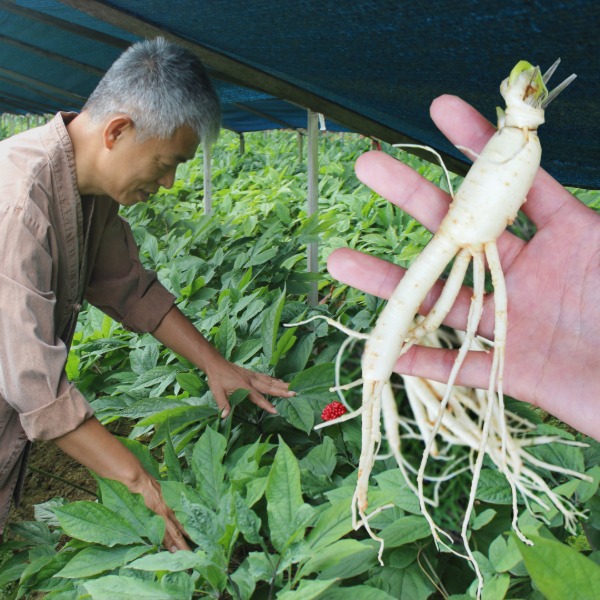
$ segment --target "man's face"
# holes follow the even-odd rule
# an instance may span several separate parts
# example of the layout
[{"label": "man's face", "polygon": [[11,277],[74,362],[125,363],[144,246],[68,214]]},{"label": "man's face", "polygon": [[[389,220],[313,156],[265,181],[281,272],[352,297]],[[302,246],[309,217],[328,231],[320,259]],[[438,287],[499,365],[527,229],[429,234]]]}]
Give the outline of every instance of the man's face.
[{"label": "man's face", "polygon": [[106,193],[123,206],[127,206],[146,201],[150,195],[156,193],[160,187],[169,188],[173,185],[176,169],[179,164],[193,158],[198,144],[197,136],[191,128],[186,125],[177,129],[172,137],[167,139],[149,138],[142,142],[137,141],[134,127],[127,127],[117,133],[111,149],[111,156],[108,175],[103,184]]}]

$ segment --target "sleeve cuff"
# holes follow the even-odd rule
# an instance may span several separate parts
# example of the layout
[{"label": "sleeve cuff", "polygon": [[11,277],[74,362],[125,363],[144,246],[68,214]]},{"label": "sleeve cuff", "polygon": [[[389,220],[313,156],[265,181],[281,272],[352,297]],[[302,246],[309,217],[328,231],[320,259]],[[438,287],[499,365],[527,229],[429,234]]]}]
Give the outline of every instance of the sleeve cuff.
[{"label": "sleeve cuff", "polygon": [[155,330],[174,304],[176,297],[157,281],[155,281],[145,294],[130,309],[124,317],[122,321],[123,326],[129,330],[139,333],[149,333]]},{"label": "sleeve cuff", "polygon": [[31,441],[55,439],[72,431],[93,415],[94,411],[90,404],[73,385],[69,385],[65,393],[52,402],[28,413],[20,413],[21,424],[27,436]]}]

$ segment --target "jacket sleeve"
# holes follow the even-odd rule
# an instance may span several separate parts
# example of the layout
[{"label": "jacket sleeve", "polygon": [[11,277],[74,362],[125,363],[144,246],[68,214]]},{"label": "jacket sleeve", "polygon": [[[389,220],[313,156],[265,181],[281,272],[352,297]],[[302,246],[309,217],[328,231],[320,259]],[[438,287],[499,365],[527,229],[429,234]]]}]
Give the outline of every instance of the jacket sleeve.
[{"label": "jacket sleeve", "polygon": [[56,299],[51,286],[53,263],[49,252],[47,230],[24,209],[9,208],[0,212],[0,238],[2,245],[0,256],[0,396],[18,412],[25,434],[32,440],[54,439],[73,430],[93,414],[93,410],[82,394],[68,381],[64,369],[69,351],[55,330],[55,315]]},{"label": "jacket sleeve", "polygon": [[86,293],[86,299],[91,303],[132,331],[143,333],[154,331],[163,318],[173,305],[175,298],[159,281],[155,272],[144,268],[140,261],[138,249],[128,223],[118,215],[118,205],[111,201],[115,208],[111,210],[102,233]]}]

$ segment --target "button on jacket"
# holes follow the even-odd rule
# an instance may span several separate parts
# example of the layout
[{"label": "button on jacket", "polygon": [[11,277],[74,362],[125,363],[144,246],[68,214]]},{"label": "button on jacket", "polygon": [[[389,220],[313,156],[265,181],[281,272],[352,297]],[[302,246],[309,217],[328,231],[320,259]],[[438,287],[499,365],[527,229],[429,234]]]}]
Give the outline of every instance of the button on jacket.
[{"label": "button on jacket", "polygon": [[0,534],[3,529],[12,496],[18,497],[26,467],[29,440],[50,440],[71,432],[94,413],[91,406],[65,375],[65,365],[82,301],[86,299],[132,331],[149,332],[154,330],[176,300],[158,281],[155,273],[142,267],[130,228],[118,214],[119,204],[107,197],[80,196],[77,187],[73,148],[66,127],[75,113],[60,113],[48,124],[0,142]]}]

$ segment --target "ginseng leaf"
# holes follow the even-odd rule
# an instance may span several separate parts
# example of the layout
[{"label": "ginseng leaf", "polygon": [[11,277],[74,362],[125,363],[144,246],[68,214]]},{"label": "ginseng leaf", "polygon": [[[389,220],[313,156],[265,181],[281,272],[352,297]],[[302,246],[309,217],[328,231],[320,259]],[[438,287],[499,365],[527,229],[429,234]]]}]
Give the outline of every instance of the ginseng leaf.
[{"label": "ginseng leaf", "polygon": [[222,356],[228,360],[231,358],[231,353],[236,345],[237,339],[235,328],[229,317],[226,316],[221,319],[220,325],[215,336],[215,344]]},{"label": "ginseng leaf", "polygon": [[129,545],[143,543],[142,539],[128,521],[100,504],[84,501],[77,501],[59,508],[55,508],[54,512],[66,534],[82,541],[95,543],[110,547],[118,545]]},{"label": "ginseng leaf", "polygon": [[267,359],[271,360],[276,346],[279,327],[282,313],[285,302],[286,290],[284,289],[277,300],[263,313],[263,320],[261,324],[261,333],[264,353]]},{"label": "ginseng leaf", "polygon": [[600,566],[573,548],[557,541],[535,536],[529,536],[534,546],[527,546],[515,538],[526,567],[535,585],[548,600],[562,600],[566,598],[576,598],[580,600],[593,600],[597,598],[600,587]]},{"label": "ginseng leaf", "polygon": [[62,570],[55,574],[56,577],[68,578],[79,578],[90,577],[120,567],[137,558],[142,554],[150,551],[150,547],[146,546],[137,546],[133,547],[127,546],[108,548],[94,546],[89,548],[85,548],[74,556]]},{"label": "ginseng leaf", "polygon": [[301,486],[300,471],[298,462],[290,449],[280,437],[279,445],[267,482],[266,492],[268,521],[273,545],[281,553],[294,536],[300,535],[301,523],[299,522],[310,515],[305,514]]},{"label": "ginseng leaf", "polygon": [[225,471],[222,464],[227,444],[226,438],[208,426],[194,447],[192,458],[192,468],[196,478],[198,492],[210,508],[216,510],[224,491],[224,481]]},{"label": "ginseng leaf", "polygon": [[161,545],[165,532],[165,523],[163,519],[148,509],[141,494],[132,494],[124,484],[114,480],[97,478],[103,505],[128,521],[140,536],[148,538],[155,545]]},{"label": "ginseng leaf", "polygon": [[121,600],[138,600],[142,598],[145,600],[185,600],[174,590],[168,590],[162,587],[160,583],[149,581],[145,581],[131,577],[112,575],[84,583],[84,587],[94,600],[113,600],[118,597]]}]

